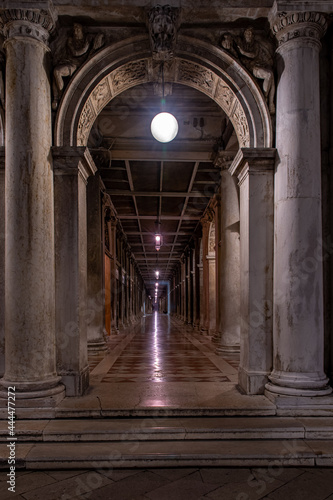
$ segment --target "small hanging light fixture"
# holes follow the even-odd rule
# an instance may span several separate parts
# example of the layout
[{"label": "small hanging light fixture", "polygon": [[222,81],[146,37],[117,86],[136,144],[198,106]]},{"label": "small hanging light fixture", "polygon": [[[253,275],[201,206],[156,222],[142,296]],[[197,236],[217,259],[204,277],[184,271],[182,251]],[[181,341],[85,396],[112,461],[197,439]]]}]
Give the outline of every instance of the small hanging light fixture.
[{"label": "small hanging light fixture", "polygon": [[164,89],[164,64],[162,61],[161,65],[162,81],[162,112],[158,113],[153,119],[151,123],[151,132],[154,138],[158,141],[163,143],[167,143],[172,141],[176,137],[179,128],[177,120],[173,114],[164,111],[165,104]]},{"label": "small hanging light fixture", "polygon": [[158,219],[155,223],[155,247],[156,251],[159,251],[163,243],[160,227],[161,224]]}]

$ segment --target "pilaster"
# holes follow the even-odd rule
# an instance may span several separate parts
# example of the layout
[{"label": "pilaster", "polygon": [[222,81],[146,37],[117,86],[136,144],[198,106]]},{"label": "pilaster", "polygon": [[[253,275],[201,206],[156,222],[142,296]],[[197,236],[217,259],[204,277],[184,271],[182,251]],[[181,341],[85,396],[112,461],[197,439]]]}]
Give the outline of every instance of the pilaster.
[{"label": "pilaster", "polygon": [[83,147],[79,148],[53,147],[54,170],[55,220],[55,240],[56,300],[57,363],[58,372],[61,376],[66,388],[66,396],[81,396],[89,384],[89,369],[87,355],[87,328],[96,312],[87,308],[87,220],[86,187],[88,177],[96,172],[96,167],[87,149]]},{"label": "pilaster", "polygon": [[240,304],[240,351],[239,384],[247,394],[260,394],[264,392],[264,387],[272,368],[272,298],[273,285],[272,281],[273,265],[273,188],[275,149],[254,149],[241,148],[237,154],[229,169],[230,174],[238,176],[240,191],[240,267],[241,271],[240,280],[241,299]]}]

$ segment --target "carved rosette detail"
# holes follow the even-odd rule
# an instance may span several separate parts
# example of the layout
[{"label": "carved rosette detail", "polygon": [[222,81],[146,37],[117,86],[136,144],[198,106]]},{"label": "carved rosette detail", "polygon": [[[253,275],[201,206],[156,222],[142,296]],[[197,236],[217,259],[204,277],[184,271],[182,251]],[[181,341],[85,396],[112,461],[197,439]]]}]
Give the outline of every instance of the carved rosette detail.
[{"label": "carved rosette detail", "polygon": [[21,36],[34,38],[46,44],[48,42],[49,36],[55,29],[56,15],[54,11],[22,9],[8,9],[0,11],[0,30],[6,38],[17,37]]},{"label": "carved rosette detail", "polygon": [[324,34],[327,28],[327,24],[325,16],[323,14],[316,12],[296,12],[292,13],[282,13],[276,18],[272,24],[272,30],[276,37],[280,46],[291,40],[303,37],[311,38],[319,42],[321,38]]}]

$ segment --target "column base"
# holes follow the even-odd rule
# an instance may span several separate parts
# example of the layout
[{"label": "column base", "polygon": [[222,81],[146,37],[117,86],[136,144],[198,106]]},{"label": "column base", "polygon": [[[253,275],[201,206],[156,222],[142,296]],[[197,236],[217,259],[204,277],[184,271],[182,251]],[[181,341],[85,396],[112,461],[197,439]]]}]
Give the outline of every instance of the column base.
[{"label": "column base", "polygon": [[265,386],[268,381],[268,376],[270,372],[253,372],[255,371],[250,372],[244,369],[243,367],[239,367],[239,377],[238,381],[239,385],[243,391],[247,394],[252,395],[260,394],[264,394],[265,390]]},{"label": "column base", "polygon": [[106,340],[97,340],[95,341],[89,341],[88,344],[88,352],[91,353],[95,353],[105,351],[107,350]]},{"label": "column base", "polygon": [[221,333],[217,331],[216,331],[213,336],[211,340],[214,343],[219,343],[221,339]]},{"label": "column base", "polygon": [[267,384],[266,388],[269,392],[280,395],[313,397],[326,395],[332,393],[332,388],[328,385],[329,381],[324,373],[318,375],[318,372],[310,373],[288,372],[274,370],[269,377],[270,382]]},{"label": "column base", "polygon": [[202,335],[206,335],[207,337],[209,333],[207,328],[200,327],[200,334]]},{"label": "column base", "polygon": [[[51,418],[55,418],[55,409],[60,402],[65,398],[65,389],[64,385],[58,383],[55,387],[47,389],[32,391],[21,391],[17,390],[17,384],[12,382],[8,386],[6,382],[1,381],[1,385],[3,386],[0,391],[0,419],[4,419],[8,418],[8,394],[7,387],[15,387],[15,408],[14,410],[15,418],[31,418],[36,419]],[[6,384],[6,388],[4,391],[4,384]]]},{"label": "column base", "polygon": [[89,366],[87,366],[79,372],[73,372],[62,374],[61,382],[65,385],[66,391],[66,396],[71,397],[78,396],[82,396],[86,390],[89,386]]},{"label": "column base", "polygon": [[215,349],[215,353],[219,355],[230,354],[240,353],[240,345],[236,345],[238,344],[234,345],[227,345],[229,346],[224,345],[220,345]]},{"label": "column base", "polygon": [[271,402],[275,404],[278,417],[279,416],[333,416],[333,395],[331,394],[326,395],[324,394],[313,396],[305,395],[299,396],[293,395],[295,396],[282,395],[272,392],[267,388],[271,384],[267,384],[264,394]]}]

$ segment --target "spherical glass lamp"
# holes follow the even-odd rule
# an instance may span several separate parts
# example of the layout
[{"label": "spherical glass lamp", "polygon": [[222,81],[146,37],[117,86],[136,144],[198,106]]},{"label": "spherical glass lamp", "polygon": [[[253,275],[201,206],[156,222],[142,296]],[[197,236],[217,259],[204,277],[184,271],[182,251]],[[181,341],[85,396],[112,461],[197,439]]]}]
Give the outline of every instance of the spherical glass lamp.
[{"label": "spherical glass lamp", "polygon": [[165,112],[161,112],[154,117],[151,123],[151,132],[154,138],[158,141],[164,143],[171,142],[176,136],[178,132],[178,123],[176,118],[172,114]]}]

